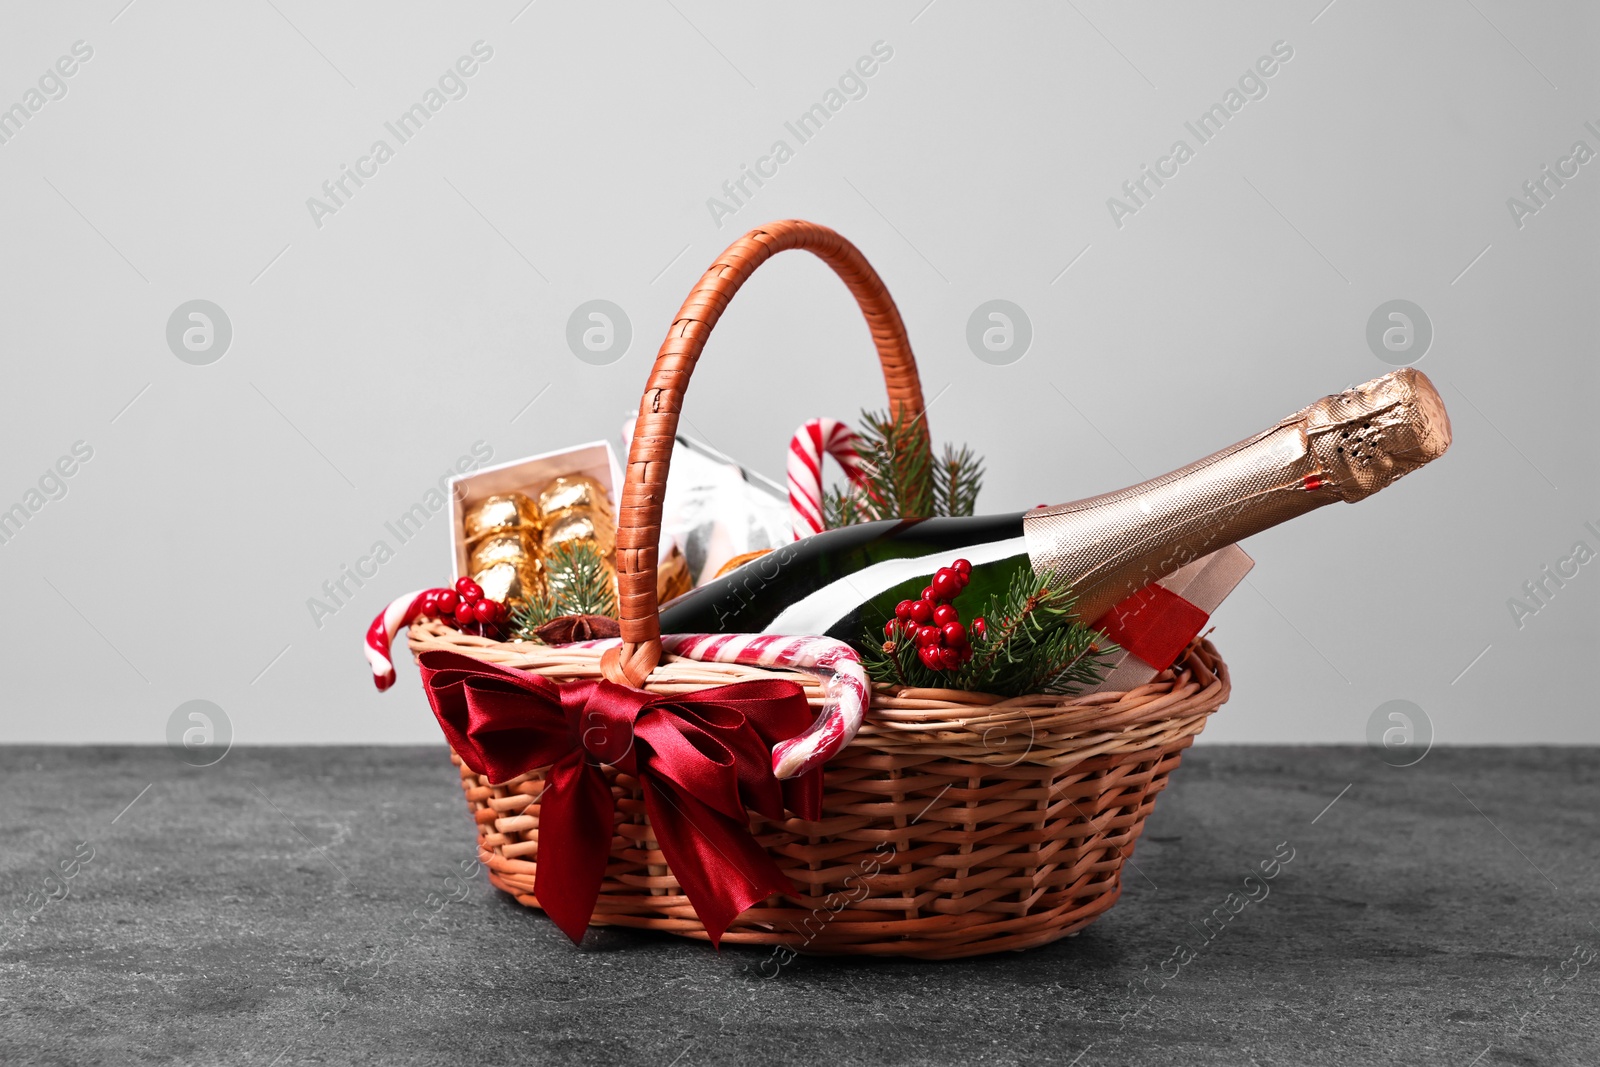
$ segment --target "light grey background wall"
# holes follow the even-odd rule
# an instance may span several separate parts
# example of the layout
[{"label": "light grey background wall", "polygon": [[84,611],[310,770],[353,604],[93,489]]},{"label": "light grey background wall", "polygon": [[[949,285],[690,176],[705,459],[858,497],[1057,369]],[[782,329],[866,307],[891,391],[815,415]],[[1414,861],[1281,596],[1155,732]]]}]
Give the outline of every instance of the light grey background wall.
[{"label": "light grey background wall", "polygon": [[[359,650],[363,628],[389,597],[448,575],[445,519],[402,546],[384,529],[480,440],[499,461],[616,433],[680,299],[717,252],[751,225],[794,215],[832,225],[861,246],[894,291],[917,346],[936,438],[969,441],[989,458],[983,511],[1072,499],[1156,475],[1256,430],[1312,399],[1391,369],[1368,344],[1368,319],[1388,300],[1413,301],[1433,332],[1421,361],[1451,408],[1456,445],[1438,464],[1360,506],[1335,506],[1249,541],[1258,569],[1214,620],[1237,687],[1205,741],[1359,741],[1386,700],[1413,701],[1440,742],[1600,742],[1590,667],[1600,632],[1600,569],[1573,546],[1600,551],[1594,432],[1596,243],[1600,137],[1593,6],[1484,0],[1428,3],[964,3],[952,0],[758,7],[696,0],[634,4],[105,1],[6,5],[0,48],[0,115],[0,291],[4,291],[5,416],[0,428],[0,506],[29,512],[1,546],[4,741],[162,742],[175,707],[197,697],[224,708],[237,743],[437,740],[407,656],[395,691],[375,694]],[[779,478],[787,433],[803,419],[882,403],[869,340],[844,290],[821,264],[796,254],[765,266],[722,321],[691,391],[687,431]],[[593,298],[615,301],[632,323],[632,345],[607,366],[579,361],[565,340],[572,311]],[[990,299],[1013,301],[1032,324],[1032,344],[1007,366],[979,361],[966,343],[968,317]],[[382,538],[396,553],[350,602],[316,626],[306,601]],[[192,300],[212,301],[232,329],[195,353],[168,343],[168,319]],[[787,127],[875,49],[887,54],[804,144]],[[1193,154],[1140,204],[1122,191],[1182,139]],[[783,140],[792,154],[740,205],[721,191]],[[1233,88],[1241,105],[1205,144],[1186,128]],[[437,108],[404,143],[386,128],[433,89]],[[1575,574],[1537,603],[1522,588],[1562,562]],[[1548,165],[1570,175],[1535,202],[1522,188]],[[370,175],[334,201],[322,187],[358,165]],[[1278,49],[1271,77],[1240,79]]]}]

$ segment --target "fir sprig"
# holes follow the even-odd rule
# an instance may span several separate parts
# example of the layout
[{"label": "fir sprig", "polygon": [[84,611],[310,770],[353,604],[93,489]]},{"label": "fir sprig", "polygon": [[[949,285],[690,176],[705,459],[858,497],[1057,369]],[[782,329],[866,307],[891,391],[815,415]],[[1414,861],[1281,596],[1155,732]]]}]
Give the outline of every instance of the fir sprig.
[{"label": "fir sprig", "polygon": [[917,518],[972,514],[982,482],[983,464],[970,448],[946,445],[941,456],[936,458],[920,416],[908,419],[903,413],[893,418],[886,412],[863,412],[855,446],[862,461],[860,483],[825,491],[822,517],[829,528],[890,518]]},{"label": "fir sprig", "polygon": [[936,672],[923,665],[918,656],[914,637],[906,632],[887,638],[869,627],[861,642],[861,658],[871,680],[878,683],[908,688],[949,688],[950,676],[948,672]]},{"label": "fir sprig", "polygon": [[824,488],[822,503],[822,512],[824,527],[829,530],[866,521],[862,516],[860,496],[853,485]]},{"label": "fir sprig", "polygon": [[948,516],[968,516],[973,515],[984,472],[981,459],[967,446],[963,446],[957,451],[952,445],[946,444],[943,455],[935,466],[933,482],[934,514]]},{"label": "fir sprig", "polygon": [[592,542],[574,541],[557,545],[545,558],[546,589],[516,606],[512,614],[514,637],[526,640],[537,640],[536,629],[554,619],[571,615],[599,615],[616,618],[618,613],[612,572],[603,555]]},{"label": "fir sprig", "polygon": [[1076,601],[1070,587],[1054,573],[1040,580],[1024,570],[1016,575],[1004,596],[991,596],[983,615],[987,629],[984,639],[973,639],[973,659],[954,671],[933,671],[920,661],[913,638],[903,634],[887,639],[869,630],[863,641],[863,661],[873,681],[899,686],[977,691],[1008,697],[1030,694],[1072,694],[1101,680],[1107,656],[1119,649],[1102,634],[1077,621],[1073,613]]},{"label": "fir sprig", "polygon": [[1068,584],[1053,571],[1040,580],[1025,569],[1016,574],[1004,598],[992,596],[987,611],[989,634],[963,671],[982,684],[969,687],[1008,695],[1031,693],[1070,693],[1098,681],[1102,674],[1101,657],[1117,647],[1108,639],[1075,619],[1076,597]]}]

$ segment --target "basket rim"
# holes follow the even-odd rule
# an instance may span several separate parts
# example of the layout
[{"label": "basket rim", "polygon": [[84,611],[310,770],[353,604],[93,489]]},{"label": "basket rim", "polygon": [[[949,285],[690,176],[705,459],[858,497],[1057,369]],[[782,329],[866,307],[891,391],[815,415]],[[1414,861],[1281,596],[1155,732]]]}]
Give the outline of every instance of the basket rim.
[{"label": "basket rim", "polygon": [[[1021,762],[1057,762],[1096,735],[1128,740],[1161,724],[1208,716],[1230,698],[1231,682],[1228,666],[1205,634],[1187,648],[1174,666],[1133,690],[1071,695],[1035,694],[1006,698],[957,691],[904,689],[875,684],[863,724],[849,747],[864,743],[886,753],[914,749],[926,757],[947,746],[957,758],[974,758],[974,750],[990,755],[975,762],[1005,761],[1022,748],[1032,755]],[[407,640],[414,655],[439,649],[567,681],[601,679],[603,649],[546,645],[525,641],[496,641],[460,632],[435,619],[422,616],[411,624]],[[782,678],[799,683],[812,706],[821,707],[826,697],[818,676],[790,668],[699,661],[668,654],[653,668],[642,687],[654,693],[685,694],[703,688],[762,678]]]}]

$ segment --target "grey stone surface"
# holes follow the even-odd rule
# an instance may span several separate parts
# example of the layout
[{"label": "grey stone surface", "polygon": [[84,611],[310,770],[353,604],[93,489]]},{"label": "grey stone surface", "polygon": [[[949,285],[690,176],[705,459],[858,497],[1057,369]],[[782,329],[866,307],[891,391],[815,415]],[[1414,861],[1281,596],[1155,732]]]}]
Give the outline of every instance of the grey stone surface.
[{"label": "grey stone surface", "polygon": [[[161,748],[0,748],[0,1061],[6,1064],[593,1063],[689,1067],[708,1063],[937,1064],[1576,1064],[1600,1061],[1600,897],[1596,837],[1600,754],[1591,749],[1437,749],[1414,768],[1393,769],[1363,748],[1200,748],[1187,756],[1137,849],[1120,904],[1080,936],[1035,951],[956,963],[799,958],[769,979],[768,953],[617,930],[594,931],[581,948],[477,878],[452,894],[444,882],[472,857],[472,828],[443,748],[241,748],[210,769],[187,768]],[[1295,851],[1265,897],[1207,936],[1203,922],[1282,841]],[[82,841],[94,852],[65,883],[50,880]],[[1182,968],[1169,961],[1180,943],[1194,955]],[[1151,991],[1141,1003],[1129,989],[1142,979]]]}]

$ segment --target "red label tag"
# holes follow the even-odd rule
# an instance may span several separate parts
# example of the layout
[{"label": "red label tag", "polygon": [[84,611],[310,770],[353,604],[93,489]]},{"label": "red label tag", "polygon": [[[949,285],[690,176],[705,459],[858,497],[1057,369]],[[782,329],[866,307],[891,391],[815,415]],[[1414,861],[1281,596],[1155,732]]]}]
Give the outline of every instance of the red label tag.
[{"label": "red label tag", "polygon": [[1149,665],[1159,670],[1169,667],[1206,624],[1210,617],[1204,610],[1161,585],[1152,583],[1117,604],[1093,624],[1119,645]]}]

